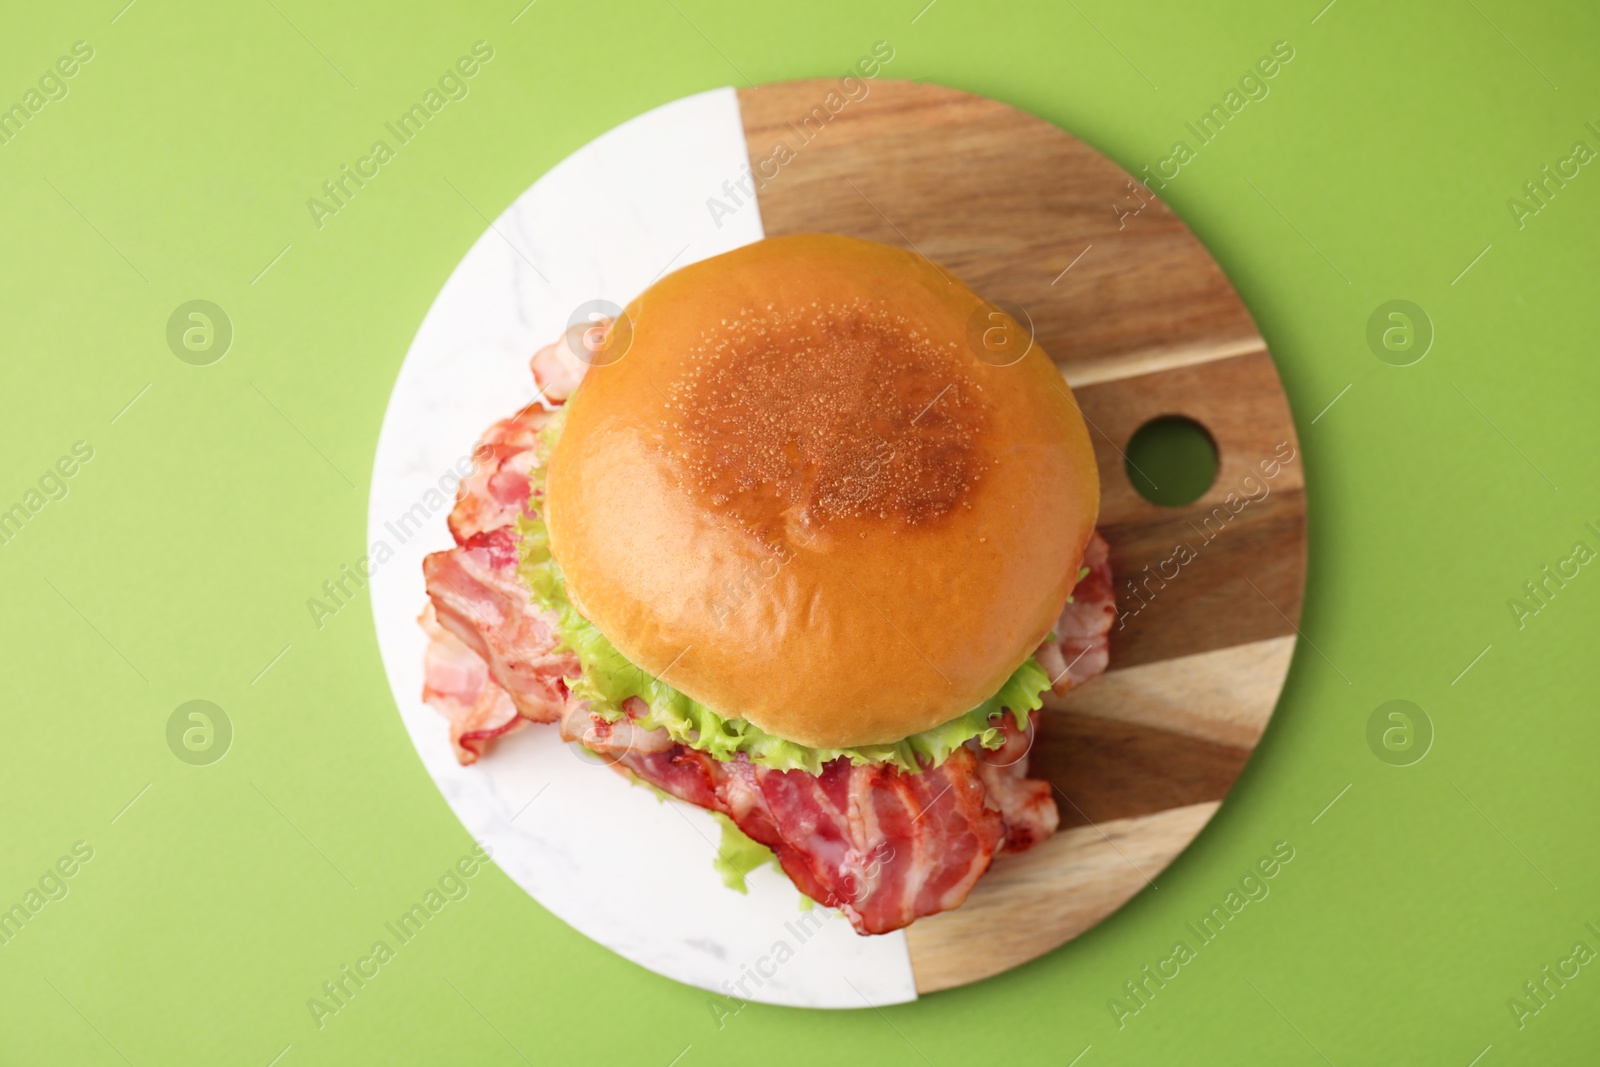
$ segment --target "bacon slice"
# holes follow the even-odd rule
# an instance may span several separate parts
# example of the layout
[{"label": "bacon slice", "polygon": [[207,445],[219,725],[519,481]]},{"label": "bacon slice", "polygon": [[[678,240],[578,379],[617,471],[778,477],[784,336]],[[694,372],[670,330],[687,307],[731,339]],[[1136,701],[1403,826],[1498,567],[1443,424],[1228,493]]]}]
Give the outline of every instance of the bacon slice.
[{"label": "bacon slice", "polygon": [[1056,640],[1043,643],[1034,654],[1052,681],[1052,690],[1059,696],[1103,673],[1109,663],[1109,633],[1117,615],[1112,573],[1109,561],[1109,546],[1097,530],[1086,547],[1083,563],[1089,572],[1079,581],[1054,628]]},{"label": "bacon slice", "polygon": [[1059,815],[1049,782],[1027,777],[1029,753],[1039,728],[1040,711],[1031,712],[1028,730],[1020,730],[1011,716],[1004,717],[1005,744],[998,750],[974,749],[978,760],[977,774],[984,784],[989,799],[998,805],[1005,824],[1005,836],[1001,851],[1022,852],[1050,837],[1058,827]]},{"label": "bacon slice", "polygon": [[903,927],[919,917],[959,906],[989,865],[1003,833],[1002,814],[988,806],[972,752],[962,748],[939,767],[911,775],[886,766],[853,766],[846,760],[832,761],[817,778],[803,771],[773,771],[738,760],[730,767],[761,800],[755,811],[732,815],[747,834],[773,849],[786,873],[812,900],[841,910],[861,934],[881,933]]},{"label": "bacon slice", "polygon": [[725,766],[704,753],[672,742],[668,747],[661,751],[610,751],[617,761],[612,765],[626,775],[631,775],[679,799],[705,809],[729,814],[728,804],[722,792],[727,780]]},{"label": "bacon slice", "polygon": [[430,636],[425,665],[424,699],[450,721],[451,737],[459,763],[475,763],[492,740],[516,728],[522,721],[555,722],[565,713],[569,700],[564,678],[578,673],[576,657],[553,652],[557,641],[554,617],[535,608],[516,576],[517,542],[514,524],[530,500],[529,473],[536,463],[536,436],[553,414],[550,410],[533,405],[490,426],[474,448],[474,471],[460,484],[448,526],[459,547],[427,556],[423,569],[430,602],[419,621]]},{"label": "bacon slice", "polygon": [[[579,674],[579,662],[572,653],[556,651],[559,641],[556,616],[535,606],[516,574],[517,556],[514,528],[506,527],[475,536],[455,548],[426,556],[423,565],[426,586],[437,623],[485,662],[489,677],[507,693],[521,717],[537,722],[558,722],[563,715],[569,695],[564,679]],[[442,692],[455,688],[447,684],[434,685],[430,679],[429,687]],[[434,706],[455,721],[449,706]]]},{"label": "bacon slice", "polygon": [[[812,900],[839,909],[863,935],[901,928],[919,917],[959,906],[1000,849],[1020,851],[1050,835],[1057,818],[1048,784],[1025,779],[1028,735],[1008,724],[1008,747],[989,753],[973,746],[959,750],[941,765],[914,775],[883,765],[854,766],[847,758],[829,762],[820,776],[760,767],[741,757],[724,763],[671,740],[664,730],[645,731],[632,724],[645,709],[628,707],[629,718],[613,725],[584,709],[562,720],[563,739],[578,740],[616,768],[689,803],[729,816],[747,836],[773,850],[786,874]],[[999,795],[988,793],[990,780],[999,784]]]},{"label": "bacon slice", "polygon": [[473,451],[474,469],[458,488],[457,499],[448,519],[451,532],[459,545],[477,535],[512,525],[523,512],[530,498],[529,474],[536,462],[536,436],[552,416],[551,412],[534,404],[511,417],[494,423],[482,436]]},{"label": "bacon slice", "polygon": [[579,324],[568,328],[561,339],[537,351],[530,359],[530,370],[545,400],[553,404],[563,403],[577,387],[590,365],[578,358],[575,352],[579,347],[593,351],[598,345],[598,338],[593,338],[591,331],[598,329],[602,332],[609,321],[603,319],[591,324]]},{"label": "bacon slice", "polygon": [[431,639],[426,653],[424,699],[450,719],[450,737],[458,761],[464,765],[473,763],[484,754],[491,740],[510,731],[523,721],[508,693],[490,678],[488,667],[483,658],[438,623],[431,600],[418,620]]},{"label": "bacon slice", "polygon": [[772,849],[786,874],[811,899],[841,911],[860,934],[883,933],[909,925],[915,918],[960,906],[1009,833],[1004,814],[989,803],[975,754],[962,748],[937,768],[911,775],[887,766],[854,766],[845,758],[828,763],[819,777],[800,770],[780,771],[754,765],[743,757],[720,763],[701,752],[675,744],[663,752],[614,752],[618,767],[680,799],[729,816],[747,836]]},{"label": "bacon slice", "polygon": [[668,752],[678,745],[664,729],[647,730],[637,724],[648,712],[648,706],[639,697],[631,697],[622,703],[626,718],[613,722],[592,713],[586,700],[570,698],[560,721],[560,733],[564,741],[579,743],[614,764],[626,755],[658,755]]}]

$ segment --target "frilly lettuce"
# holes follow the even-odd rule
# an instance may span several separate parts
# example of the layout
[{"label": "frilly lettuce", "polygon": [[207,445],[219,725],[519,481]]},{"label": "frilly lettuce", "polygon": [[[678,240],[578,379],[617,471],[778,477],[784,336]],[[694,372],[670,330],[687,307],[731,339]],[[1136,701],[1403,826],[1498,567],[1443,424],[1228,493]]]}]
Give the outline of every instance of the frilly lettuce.
[{"label": "frilly lettuce", "polygon": [[747,894],[746,876],[758,868],[769,863],[777,865],[776,857],[770,849],[745,835],[729,817],[719,812],[713,812],[712,816],[721,827],[721,841],[714,862],[714,867],[728,888]]},{"label": "frilly lettuce", "polygon": [[[728,719],[642,670],[623,656],[600,630],[577,613],[567,598],[560,565],[550,555],[548,530],[539,514],[518,518],[521,555],[519,573],[537,605],[558,615],[557,627],[564,646],[574,652],[581,665],[581,677],[567,680],[573,694],[588,700],[593,711],[611,722],[623,718],[623,702],[638,696],[650,710],[636,724],[645,729],[664,728],[675,741],[726,761],[743,752],[752,762],[777,770],[803,769],[815,775],[831,760],[848,757],[854,764],[890,764],[912,774],[939,765],[960,746],[975,737],[984,748],[998,749],[1004,741],[999,717],[1008,709],[1025,730],[1030,712],[1042,706],[1040,695],[1050,685],[1048,676],[1033,657],[1024,662],[989,700],[948,722],[895,743],[844,748],[814,748],[775,737],[744,719]],[[564,411],[554,417],[540,436],[539,461],[530,474],[534,510],[542,507],[544,461],[560,435]]]}]

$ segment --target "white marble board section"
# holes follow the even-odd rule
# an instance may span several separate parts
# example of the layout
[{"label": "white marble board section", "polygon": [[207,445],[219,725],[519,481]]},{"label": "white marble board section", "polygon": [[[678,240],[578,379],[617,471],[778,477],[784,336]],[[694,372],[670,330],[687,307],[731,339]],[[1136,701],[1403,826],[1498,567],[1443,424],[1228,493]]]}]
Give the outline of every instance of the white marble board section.
[{"label": "white marble board section", "polygon": [[[452,758],[445,720],[421,701],[424,636],[415,619],[425,600],[420,561],[426,553],[451,546],[440,497],[428,495],[449,468],[467,456],[481,430],[534,398],[527,357],[558,336],[574,308],[597,297],[624,304],[667,270],[759,240],[764,234],[754,202],[715,221],[705,202],[743,174],[748,159],[736,92],[723,88],[675,101],[622,124],[569,156],[524,192],[479,238],[450,276],[422,323],[401,368],[381,429],[369,505],[368,546],[384,542],[394,553],[371,576],[372,603],[380,652],[402,720],[428,773],[468,832],[489,846],[498,865],[540,905],[598,943],[663,976],[719,993],[767,1003],[818,1008],[855,1008],[914,1000],[916,995],[904,936],[859,937],[842,918],[820,908],[802,925],[797,892],[784,876],[766,867],[751,876],[748,897],[726,890],[711,864],[720,832],[707,812],[676,801],[665,802],[560,742],[553,727],[530,726],[503,740],[490,756],[465,769]],[[421,532],[403,530],[398,521],[418,504],[433,514]]]}]

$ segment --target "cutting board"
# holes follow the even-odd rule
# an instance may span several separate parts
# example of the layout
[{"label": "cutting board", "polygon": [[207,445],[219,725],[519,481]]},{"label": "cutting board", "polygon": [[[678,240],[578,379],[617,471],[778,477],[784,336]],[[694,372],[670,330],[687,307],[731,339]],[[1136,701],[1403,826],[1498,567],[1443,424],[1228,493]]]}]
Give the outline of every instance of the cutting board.
[{"label": "cutting board", "polygon": [[[1050,952],[1108,917],[1157,878],[1213,817],[1265,730],[1290,665],[1300,613],[1305,569],[1304,480],[1292,415],[1266,346],[1236,291],[1191,230],[1149,190],[1099,153],[1059,128],[998,102],[937,85],[870,80],[846,95],[835,80],[760,85],[738,92],[754,187],[767,235],[832,231],[908,248],[954,271],[984,297],[1025,308],[1038,343],[1058,363],[1092,430],[1102,487],[1101,529],[1111,547],[1120,613],[1107,674],[1048,706],[1030,756],[1032,775],[1054,783],[1061,832],[1027,854],[999,857],[961,909],[920,920],[906,932],[916,989],[925,994],[986,978]],[[1125,473],[1124,451],[1134,432],[1153,418],[1184,415],[1206,428],[1218,450],[1218,471],[1210,490],[1190,506],[1163,508],[1141,498]]]}]

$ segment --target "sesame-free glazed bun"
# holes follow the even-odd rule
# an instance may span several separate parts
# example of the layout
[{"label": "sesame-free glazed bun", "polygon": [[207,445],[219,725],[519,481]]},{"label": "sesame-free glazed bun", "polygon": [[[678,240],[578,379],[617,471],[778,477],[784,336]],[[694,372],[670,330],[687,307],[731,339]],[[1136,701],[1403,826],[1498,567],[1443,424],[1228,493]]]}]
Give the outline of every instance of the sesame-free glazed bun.
[{"label": "sesame-free glazed bun", "polygon": [[911,252],[843,236],[801,235],[764,240],[679,270],[656,283],[625,310],[634,334],[625,356],[590,370],[568,405],[567,422],[549,461],[545,505],[551,552],[563,569],[571,601],[630,661],[729,718],[743,718],[781,738],[816,747],[892,743],[965,713],[991,697],[1048,633],[1072,587],[1097,516],[1099,485],[1085,424],[1057,369],[1036,345],[1016,362],[978,351],[1022,352],[1028,337],[947,271]]}]

